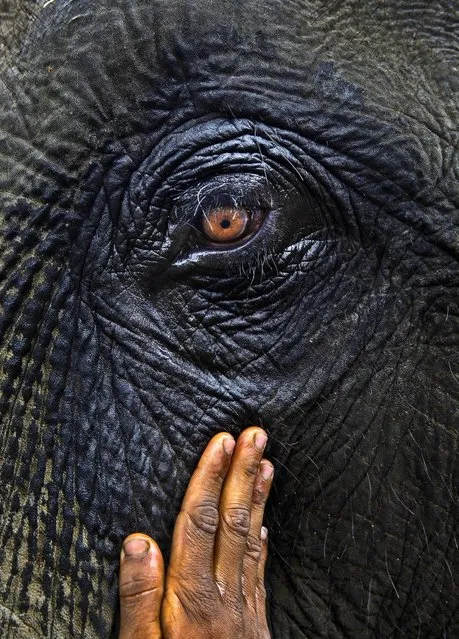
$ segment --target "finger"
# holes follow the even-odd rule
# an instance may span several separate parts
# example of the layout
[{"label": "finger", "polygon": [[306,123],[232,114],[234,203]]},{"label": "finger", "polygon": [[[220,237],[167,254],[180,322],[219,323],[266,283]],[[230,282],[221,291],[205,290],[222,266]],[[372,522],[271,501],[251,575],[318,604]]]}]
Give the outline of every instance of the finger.
[{"label": "finger", "polygon": [[216,537],[215,550],[215,577],[222,590],[231,592],[235,597],[240,597],[242,593],[242,575],[243,563],[250,526],[253,491],[255,480],[267,439],[266,433],[258,427],[251,427],[242,432],[238,439],[233,455],[233,459],[224,484],[220,501],[220,522]]},{"label": "finger", "polygon": [[257,617],[260,629],[264,629],[259,633],[261,637],[270,637],[266,614],[266,600],[265,577],[265,570],[268,554],[268,533],[267,528],[262,527],[261,534],[261,542],[262,546],[260,558],[258,565],[257,579],[256,596],[256,603]]},{"label": "finger", "polygon": [[209,443],[201,458],[188,486],[174,530],[170,561],[168,571],[168,579],[189,579],[197,576],[213,578],[213,558],[215,538],[219,520],[219,504],[222,486],[231,462],[231,457],[236,441],[227,433],[218,433]]},{"label": "finger", "polygon": [[126,538],[121,552],[119,585],[120,601],[120,630],[119,639],[132,639],[141,637],[143,639],[161,639],[160,615],[164,586],[164,565],[161,552],[156,543],[146,535],[136,533]]},{"label": "finger", "polygon": [[268,460],[263,459],[260,464],[254,487],[252,499],[252,506],[249,535],[248,535],[245,555],[243,565],[243,593],[248,602],[252,603],[255,608],[256,602],[256,593],[262,548],[262,541],[261,537],[264,512],[266,503],[272,483],[274,470],[273,466]]}]

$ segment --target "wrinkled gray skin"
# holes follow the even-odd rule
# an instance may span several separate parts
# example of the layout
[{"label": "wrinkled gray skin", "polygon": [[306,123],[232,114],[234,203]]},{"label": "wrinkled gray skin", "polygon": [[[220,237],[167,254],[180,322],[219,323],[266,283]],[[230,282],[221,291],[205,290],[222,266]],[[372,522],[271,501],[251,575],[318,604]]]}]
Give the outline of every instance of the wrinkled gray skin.
[{"label": "wrinkled gray skin", "polygon": [[[237,433],[250,423],[262,424],[271,435],[268,451],[277,473],[266,521],[271,534],[267,585],[273,638],[453,638],[459,636],[458,485],[459,313],[458,0],[302,0],[52,0],[35,4],[2,0],[0,97],[1,329],[0,637],[102,638],[116,633],[117,565],[121,538],[137,529],[153,535],[166,552],[184,488],[208,439],[221,429]],[[198,231],[203,217],[213,208],[230,204],[264,212],[264,225],[248,239],[233,246],[209,246]]]}]

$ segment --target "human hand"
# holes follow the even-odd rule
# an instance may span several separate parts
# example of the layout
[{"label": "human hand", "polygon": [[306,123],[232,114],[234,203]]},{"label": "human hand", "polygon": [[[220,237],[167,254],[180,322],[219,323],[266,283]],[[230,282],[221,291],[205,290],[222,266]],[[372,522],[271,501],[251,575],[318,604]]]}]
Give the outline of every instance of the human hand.
[{"label": "human hand", "polygon": [[253,426],[243,431],[236,442],[229,433],[218,433],[208,444],[190,481],[174,530],[170,563],[165,577],[162,553],[156,543],[146,535],[137,533],[125,539],[121,555],[120,578],[121,625],[119,639],[207,639],[270,639],[266,616],[266,595],[264,585],[264,572],[267,554],[267,532],[262,526],[264,508],[272,482],[273,466],[262,456],[267,436],[262,429]]}]

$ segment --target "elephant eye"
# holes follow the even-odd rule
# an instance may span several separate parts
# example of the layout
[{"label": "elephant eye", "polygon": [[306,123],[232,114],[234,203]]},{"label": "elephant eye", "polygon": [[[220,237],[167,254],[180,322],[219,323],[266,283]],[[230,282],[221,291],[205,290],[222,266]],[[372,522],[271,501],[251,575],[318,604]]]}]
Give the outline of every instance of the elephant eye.
[{"label": "elephant eye", "polygon": [[222,244],[235,242],[242,239],[251,234],[258,229],[262,221],[262,217],[261,213],[252,212],[245,208],[227,207],[220,207],[211,209],[204,214],[201,221],[201,231],[203,238],[210,242]]},{"label": "elephant eye", "polygon": [[202,221],[202,233],[208,239],[214,242],[232,242],[241,238],[246,230],[249,222],[249,214],[247,210],[243,209],[225,207],[211,210],[204,215]]}]

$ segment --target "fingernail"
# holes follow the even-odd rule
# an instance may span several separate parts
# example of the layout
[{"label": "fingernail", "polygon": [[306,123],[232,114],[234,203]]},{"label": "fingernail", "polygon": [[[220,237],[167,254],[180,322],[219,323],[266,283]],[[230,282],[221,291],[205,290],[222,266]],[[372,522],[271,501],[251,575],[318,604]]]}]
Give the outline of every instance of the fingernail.
[{"label": "fingernail", "polygon": [[140,538],[135,538],[130,540],[123,545],[123,549],[126,556],[131,557],[140,556],[144,554],[149,550],[150,546],[148,542],[144,539]]},{"label": "fingernail", "polygon": [[233,438],[227,437],[223,439],[223,448],[225,452],[227,455],[231,455],[234,449],[235,445],[235,441]]},{"label": "fingernail", "polygon": [[257,431],[254,437],[254,443],[255,447],[258,451],[263,452],[266,445],[267,439],[267,435],[263,432]]},{"label": "fingernail", "polygon": [[262,526],[261,531],[261,540],[264,541],[266,540],[268,535],[268,531],[266,527]]},{"label": "fingernail", "polygon": [[266,481],[270,479],[272,477],[274,470],[273,466],[269,463],[265,462],[260,465],[260,473],[262,478]]}]

